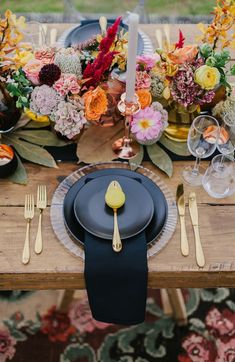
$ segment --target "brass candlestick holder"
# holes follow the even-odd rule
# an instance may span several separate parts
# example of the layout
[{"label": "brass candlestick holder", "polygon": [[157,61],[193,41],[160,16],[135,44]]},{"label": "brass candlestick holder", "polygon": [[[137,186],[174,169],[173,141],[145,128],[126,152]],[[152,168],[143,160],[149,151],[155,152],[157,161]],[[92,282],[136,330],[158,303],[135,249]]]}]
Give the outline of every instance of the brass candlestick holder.
[{"label": "brass candlestick holder", "polygon": [[130,137],[130,128],[133,117],[141,108],[137,95],[135,94],[133,102],[126,102],[126,93],[123,93],[120,100],[118,104],[118,108],[120,112],[125,118],[125,126],[124,137],[120,138],[113,143],[112,148],[113,152],[117,155],[117,157],[121,159],[128,160],[134,157],[139,153],[140,147],[138,143]]}]

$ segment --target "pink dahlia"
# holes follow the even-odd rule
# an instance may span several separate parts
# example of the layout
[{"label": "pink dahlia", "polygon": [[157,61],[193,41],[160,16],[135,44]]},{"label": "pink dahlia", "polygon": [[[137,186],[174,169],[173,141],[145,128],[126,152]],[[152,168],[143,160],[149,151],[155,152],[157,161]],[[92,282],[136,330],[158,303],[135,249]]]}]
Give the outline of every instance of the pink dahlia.
[{"label": "pink dahlia", "polygon": [[145,70],[150,71],[156,64],[160,59],[160,56],[157,54],[145,54],[147,55],[142,55],[137,57],[137,70]]},{"label": "pink dahlia", "polygon": [[136,88],[139,89],[146,89],[150,88],[151,84],[151,76],[145,71],[137,71],[136,74]]},{"label": "pink dahlia", "polygon": [[148,144],[155,143],[160,137],[165,127],[165,123],[162,116],[161,112],[156,110],[152,106],[141,109],[138,113],[134,115],[133,120],[131,124],[131,131],[135,136],[138,142],[142,144]]},{"label": "pink dahlia", "polygon": [[73,74],[65,73],[61,75],[61,76],[55,83],[53,86],[53,87],[60,95],[65,96],[69,93],[76,94],[78,94],[81,88],[79,84],[78,83],[77,77]]}]

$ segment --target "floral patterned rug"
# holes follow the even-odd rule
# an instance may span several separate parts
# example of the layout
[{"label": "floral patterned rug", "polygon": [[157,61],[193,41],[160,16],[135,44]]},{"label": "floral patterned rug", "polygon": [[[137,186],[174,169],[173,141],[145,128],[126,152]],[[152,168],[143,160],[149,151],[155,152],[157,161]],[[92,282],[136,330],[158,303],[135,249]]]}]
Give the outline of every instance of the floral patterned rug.
[{"label": "floral patterned rug", "polygon": [[178,327],[173,319],[163,315],[159,289],[149,290],[145,323],[130,327],[116,326],[98,322],[92,319],[85,291],[79,293],[78,298],[71,304],[67,313],[60,313],[56,307],[61,291],[15,292],[0,292],[0,362],[10,361],[17,362],[108,362],[116,361],[133,362],[235,362],[235,290],[224,288],[218,289],[188,289],[183,291],[186,304],[189,322],[187,327]]}]

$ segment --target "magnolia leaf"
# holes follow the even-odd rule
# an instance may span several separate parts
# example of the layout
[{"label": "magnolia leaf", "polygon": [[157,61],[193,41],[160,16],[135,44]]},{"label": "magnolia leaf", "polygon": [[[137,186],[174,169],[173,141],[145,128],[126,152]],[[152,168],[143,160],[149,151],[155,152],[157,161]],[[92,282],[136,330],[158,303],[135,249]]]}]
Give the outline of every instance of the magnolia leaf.
[{"label": "magnolia leaf", "polygon": [[143,162],[144,152],[144,148],[141,144],[140,147],[139,153],[136,154],[136,156],[129,160],[129,165],[130,163],[131,170],[133,170],[133,171],[137,169],[140,164],[141,166],[142,160]]},{"label": "magnolia leaf", "polygon": [[159,142],[170,151],[175,154],[181,156],[187,156],[191,155],[188,149],[187,142],[176,142],[172,140],[171,140],[164,135],[160,138]]},{"label": "magnolia leaf", "polygon": [[46,130],[20,130],[15,132],[14,131],[14,136],[19,137],[17,138],[23,139],[29,142],[42,146],[54,146],[59,147],[64,146],[68,144],[69,143],[58,139],[58,137],[50,131]]},{"label": "magnolia leaf", "polygon": [[80,137],[77,146],[77,155],[79,159],[79,162],[89,163],[110,161],[117,158],[112,150],[112,145],[114,141],[115,141],[124,135],[124,131],[123,122],[119,121],[115,126],[109,127],[93,126],[92,124]]},{"label": "magnolia leaf", "polygon": [[11,181],[11,182],[19,184],[26,185],[28,180],[27,179],[27,174],[25,169],[18,155],[16,154],[17,159],[18,161],[18,165],[16,170],[13,174],[8,177],[7,176],[7,180]]},{"label": "magnolia leaf", "polygon": [[12,145],[16,150],[20,156],[24,158],[24,159],[37,164],[44,165],[44,166],[57,168],[57,166],[53,158],[46,150],[39,146],[23,141],[19,139],[13,135],[4,135],[4,138],[8,144]]},{"label": "magnolia leaf", "polygon": [[172,162],[170,158],[167,154],[161,147],[156,144],[152,144],[154,145],[148,145],[147,148],[148,153],[151,160],[155,165],[163,171],[170,177],[172,176],[173,172],[173,166]]},{"label": "magnolia leaf", "polygon": [[29,120],[29,121],[25,127],[23,128],[28,128],[32,129],[39,128],[44,128],[49,126],[50,124],[50,122],[40,122]]},{"label": "magnolia leaf", "polygon": [[22,116],[15,126],[13,132],[14,134],[15,130],[16,130],[20,128],[25,127],[30,121],[27,117],[23,116]]}]

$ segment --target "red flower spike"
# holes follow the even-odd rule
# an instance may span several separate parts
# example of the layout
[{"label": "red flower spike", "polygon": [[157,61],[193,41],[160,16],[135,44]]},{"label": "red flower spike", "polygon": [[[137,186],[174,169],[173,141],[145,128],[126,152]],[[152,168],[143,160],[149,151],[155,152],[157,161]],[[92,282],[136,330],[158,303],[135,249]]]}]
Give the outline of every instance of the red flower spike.
[{"label": "red flower spike", "polygon": [[178,43],[175,44],[175,48],[177,49],[178,48],[183,48],[184,44],[185,38],[183,35],[182,31],[179,29],[179,38]]},{"label": "red flower spike", "polygon": [[114,23],[113,25],[108,28],[106,37],[102,39],[102,40],[99,46],[99,50],[106,53],[108,52],[111,46],[114,41],[120,24],[121,18],[122,17],[118,17]]}]

